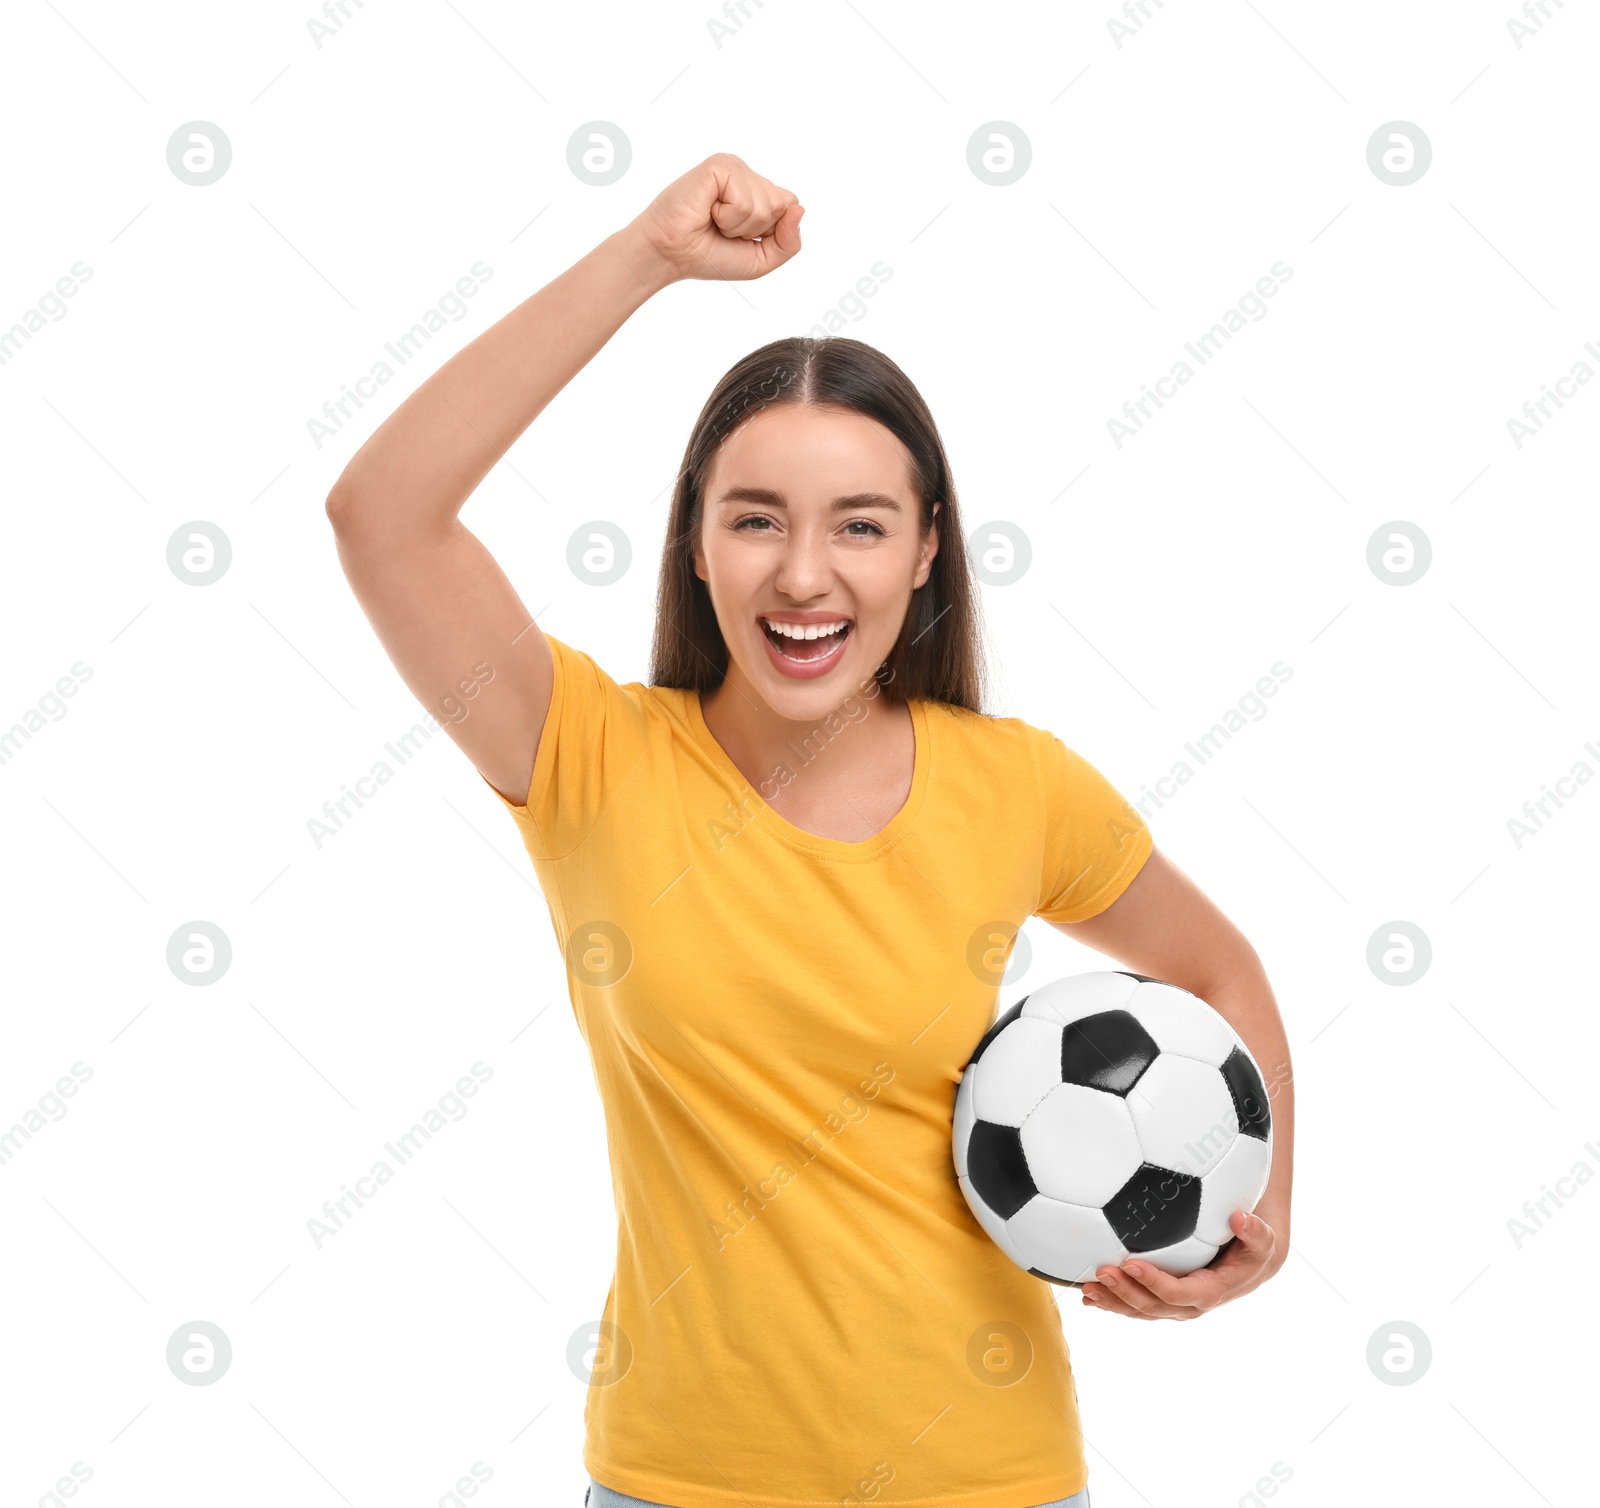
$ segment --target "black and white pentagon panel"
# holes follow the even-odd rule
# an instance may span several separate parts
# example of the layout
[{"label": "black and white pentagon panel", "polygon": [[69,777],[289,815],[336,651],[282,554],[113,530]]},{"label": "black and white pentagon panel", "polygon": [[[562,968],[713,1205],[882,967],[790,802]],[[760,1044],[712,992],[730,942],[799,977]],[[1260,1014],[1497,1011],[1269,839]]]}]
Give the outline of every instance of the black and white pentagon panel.
[{"label": "black and white pentagon panel", "polygon": [[1271,1110],[1258,1066],[1226,1020],[1197,997],[1171,984],[1123,971],[1097,971],[1054,980],[1003,1011],[976,1046],[956,1091],[951,1148],[960,1187],[979,1224],[1018,1266],[1052,1282],[1080,1287],[1103,1264],[1119,1264],[1134,1252],[1165,1271],[1180,1275],[1207,1264],[1232,1236],[1227,1220],[1235,1208],[1251,1209],[1266,1187],[1271,1161]]}]

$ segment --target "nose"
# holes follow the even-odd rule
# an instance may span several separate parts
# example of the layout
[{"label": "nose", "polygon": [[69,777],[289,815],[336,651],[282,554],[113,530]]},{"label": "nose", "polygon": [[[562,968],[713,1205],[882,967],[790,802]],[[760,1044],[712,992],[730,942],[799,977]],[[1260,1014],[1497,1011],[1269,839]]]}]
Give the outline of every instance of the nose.
[{"label": "nose", "polygon": [[802,527],[792,527],[783,542],[782,554],[775,580],[778,590],[791,601],[804,602],[823,595],[831,588],[833,573],[825,530]]}]

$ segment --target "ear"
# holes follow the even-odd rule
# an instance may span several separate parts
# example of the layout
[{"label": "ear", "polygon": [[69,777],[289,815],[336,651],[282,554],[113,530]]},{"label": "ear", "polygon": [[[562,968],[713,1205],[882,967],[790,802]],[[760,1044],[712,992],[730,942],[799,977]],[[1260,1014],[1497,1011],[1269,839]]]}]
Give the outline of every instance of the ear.
[{"label": "ear", "polygon": [[919,588],[925,584],[931,574],[932,562],[938,551],[939,545],[939,511],[943,504],[936,502],[933,506],[933,515],[921,547],[917,572],[913,582],[913,589]]}]

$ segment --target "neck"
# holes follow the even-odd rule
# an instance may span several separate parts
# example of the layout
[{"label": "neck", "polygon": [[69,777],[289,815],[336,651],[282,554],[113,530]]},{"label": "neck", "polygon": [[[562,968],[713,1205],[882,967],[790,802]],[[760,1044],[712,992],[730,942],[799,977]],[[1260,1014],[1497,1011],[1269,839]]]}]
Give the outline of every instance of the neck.
[{"label": "neck", "polygon": [[768,782],[782,767],[797,775],[814,764],[831,777],[847,779],[852,769],[878,759],[901,726],[909,721],[909,711],[903,702],[891,702],[875,680],[868,680],[866,692],[853,687],[837,701],[824,700],[816,713],[796,718],[774,710],[733,664],[720,686],[699,696],[702,714],[712,734],[751,783]]}]

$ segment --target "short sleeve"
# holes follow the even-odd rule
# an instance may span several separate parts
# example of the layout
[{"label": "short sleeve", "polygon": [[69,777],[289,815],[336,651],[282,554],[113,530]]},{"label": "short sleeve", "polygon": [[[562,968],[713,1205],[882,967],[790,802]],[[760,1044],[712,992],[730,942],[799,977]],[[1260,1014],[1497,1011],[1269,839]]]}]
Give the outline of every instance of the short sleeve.
[{"label": "short sleeve", "polygon": [[526,801],[520,807],[485,779],[484,783],[515,817],[531,852],[550,860],[567,856],[587,837],[615,789],[623,782],[647,744],[650,721],[642,685],[620,685],[590,656],[546,634],[555,670],[551,700],[541,732]]},{"label": "short sleeve", "polygon": [[1042,776],[1045,819],[1044,855],[1038,904],[1033,914],[1053,923],[1083,922],[1107,909],[1126,890],[1153,850],[1153,838],[1144,819],[1098,769],[1052,734],[1043,734]]}]

